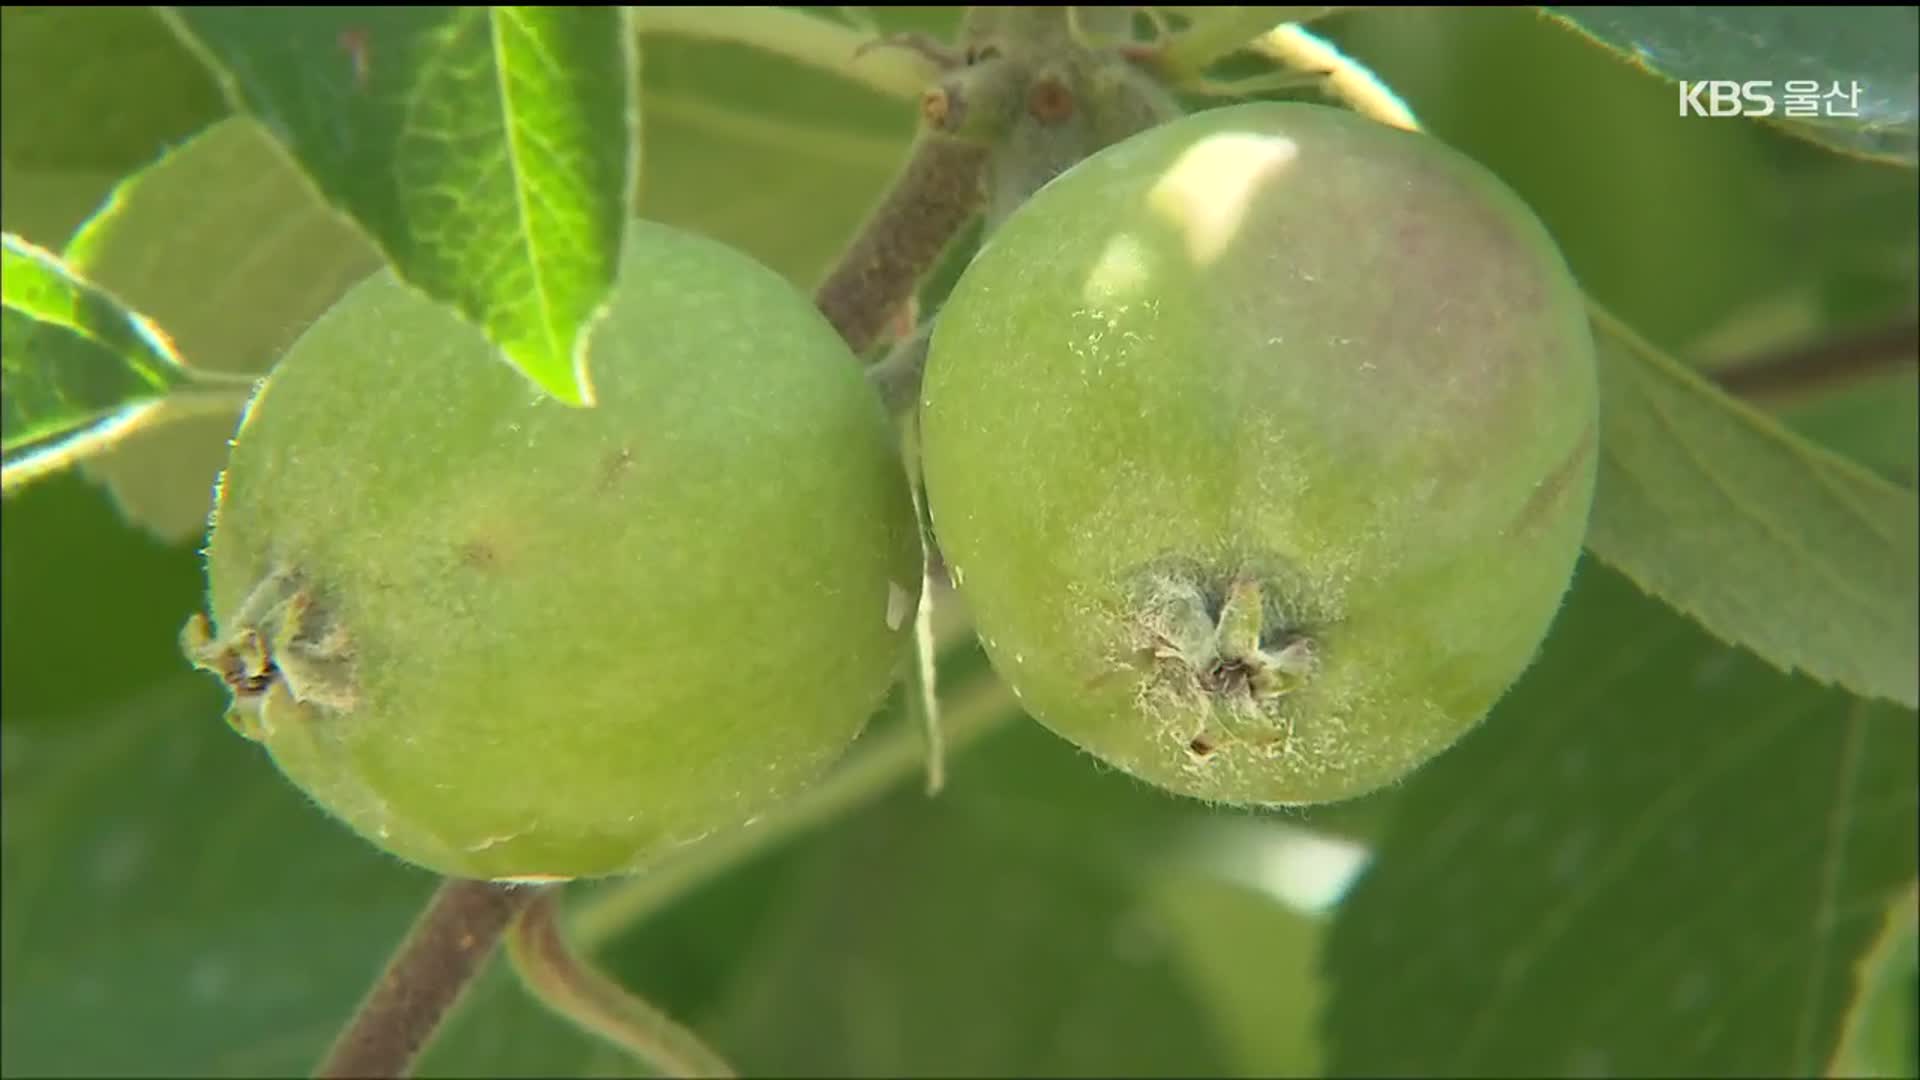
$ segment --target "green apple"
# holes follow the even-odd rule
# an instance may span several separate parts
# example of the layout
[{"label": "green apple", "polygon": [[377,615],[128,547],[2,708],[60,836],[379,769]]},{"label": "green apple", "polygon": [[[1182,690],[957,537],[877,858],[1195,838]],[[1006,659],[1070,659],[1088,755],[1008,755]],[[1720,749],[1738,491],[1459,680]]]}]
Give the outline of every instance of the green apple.
[{"label": "green apple", "polygon": [[196,616],[184,633],[189,654],[233,688],[231,720],[318,804],[388,852],[446,875],[539,881],[633,871],[670,849],[747,820],[813,780],[844,752],[891,685],[918,598],[921,556],[912,503],[888,419],[846,347],[804,297],[770,270],[717,241],[647,222],[632,223],[609,312],[593,331],[588,362],[598,404],[581,410],[546,397],[500,359],[478,330],[384,271],[358,285],[298,339],[249,406],[221,483],[207,551],[211,621]]},{"label": "green apple", "polygon": [[1114,144],[1052,180],[993,233],[958,281],[934,328],[921,404],[921,449],[927,501],[938,543],[996,667],[1039,721],[1110,764],[1175,792],[1233,804],[1309,804],[1362,795],[1404,776],[1474,727],[1531,661],[1558,610],[1582,545],[1595,476],[1597,404],[1594,350],[1581,292],[1550,235],[1525,204],[1485,168],[1439,141],[1319,105],[1257,103],[1197,113]]}]

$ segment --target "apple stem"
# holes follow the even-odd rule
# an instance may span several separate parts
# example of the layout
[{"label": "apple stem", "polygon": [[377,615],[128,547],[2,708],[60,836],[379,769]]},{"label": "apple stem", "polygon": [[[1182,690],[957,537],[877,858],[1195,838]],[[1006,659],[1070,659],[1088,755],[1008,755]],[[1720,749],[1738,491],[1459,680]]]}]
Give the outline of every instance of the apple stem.
[{"label": "apple stem", "polygon": [[484,967],[501,936],[515,916],[551,888],[449,878],[442,883],[403,940],[380,977],[316,1069],[316,1078],[404,1077],[410,1074],[416,1061],[456,1002]]},{"label": "apple stem", "polygon": [[558,905],[554,890],[543,890],[521,911],[508,932],[508,953],[523,984],[560,1016],[628,1051],[651,1071],[665,1077],[733,1077],[738,1073],[697,1035],[598,970],[571,946],[555,917]]}]

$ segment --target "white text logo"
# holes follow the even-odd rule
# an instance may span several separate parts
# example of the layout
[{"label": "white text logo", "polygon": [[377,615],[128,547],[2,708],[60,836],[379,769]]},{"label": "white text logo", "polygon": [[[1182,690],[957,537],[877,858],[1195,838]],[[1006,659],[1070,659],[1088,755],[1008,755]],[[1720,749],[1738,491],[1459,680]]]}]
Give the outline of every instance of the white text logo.
[{"label": "white text logo", "polygon": [[1823,84],[1814,80],[1787,80],[1777,93],[1775,80],[1710,80],[1692,81],[1682,80],[1678,83],[1679,114],[1684,117],[1765,117],[1779,115],[1790,117],[1858,117],[1859,82]]}]

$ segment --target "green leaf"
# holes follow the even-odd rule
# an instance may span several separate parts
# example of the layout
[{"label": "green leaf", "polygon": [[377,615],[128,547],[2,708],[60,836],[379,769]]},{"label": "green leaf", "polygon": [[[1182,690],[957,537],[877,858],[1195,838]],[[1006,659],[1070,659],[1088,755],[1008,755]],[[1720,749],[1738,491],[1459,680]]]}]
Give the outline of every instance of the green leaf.
[{"label": "green leaf", "polygon": [[367,230],[402,277],[477,323],[537,386],[568,404],[592,403],[585,344],[613,284],[636,171],[635,49],[624,8],[463,7],[163,9],[179,33],[202,53],[232,104],[265,124],[330,200]]},{"label": "green leaf", "polygon": [[1194,875],[1167,877],[1148,891],[1158,920],[1173,939],[1169,952],[1177,974],[1190,984],[1219,1033],[1230,1065],[1222,1074],[1253,1077],[1312,1076],[1321,1074],[1321,1053],[1315,1020],[1322,1008],[1323,984],[1317,969],[1326,922],[1318,917],[1287,908],[1261,892],[1217,877]]},{"label": "green leaf", "polygon": [[[1022,722],[957,761],[944,794],[930,800],[915,783],[810,841],[789,860],[776,907],[761,914],[742,967],[691,1022],[747,1075],[1186,1075],[1218,1073],[1226,1061],[1223,1041],[1183,974],[1158,907],[1140,891],[1166,871],[1156,854],[1205,808],[1169,799],[1114,774],[1096,774],[1079,754],[1031,724]],[[647,985],[644,961],[628,977]],[[1058,788],[1037,786],[1041,778],[1058,778]]]},{"label": "green leaf", "polygon": [[1777,673],[1709,637],[1589,560],[1538,663],[1481,728],[1409,780],[1374,862],[1339,913],[1326,954],[1332,999],[1324,1025],[1334,1074],[1571,1075],[1811,1075],[1824,1073],[1856,994],[1855,966],[1876,942],[1892,905],[1909,900],[1916,872],[1917,735],[1912,715]]},{"label": "green leaf", "polygon": [[[154,544],[122,523],[79,474],[68,470],[1,500],[0,553],[0,645],[4,645],[4,679],[0,679],[0,731],[33,717],[101,709],[183,669],[176,637],[189,612],[204,606],[206,583],[196,551]],[[112,657],[105,663],[76,661],[88,657]],[[11,789],[0,783],[0,800],[11,796]],[[87,677],[75,678],[76,665],[87,669]]]},{"label": "green leaf", "polygon": [[1911,488],[1920,480],[1920,440],[1915,439],[1920,427],[1920,376],[1910,369],[1861,378],[1837,390],[1787,405],[1779,419],[1801,433],[1870,468],[1902,487]]},{"label": "green leaf", "polygon": [[[1910,6],[1853,7],[1816,5],[1748,7],[1555,7],[1546,10],[1647,70],[1672,80],[1770,81],[1775,104],[1772,122],[1840,150],[1913,164],[1920,159],[1920,99],[1916,98],[1915,72],[1920,69],[1920,10]],[[1858,84],[1858,104],[1823,98],[1810,117],[1787,117],[1786,82],[1818,82],[1823,95],[1838,84],[1843,91]]]},{"label": "green leaf", "polygon": [[[162,395],[189,380],[168,338],[151,321],[76,273],[53,254],[8,234],[1,236],[4,287],[0,297],[8,314],[8,344],[4,357],[6,405],[0,416],[0,442],[8,451],[55,433],[67,431],[100,415]],[[64,331],[57,346],[40,329]],[[90,354],[72,346],[81,343],[94,346]]]},{"label": "green leaf", "polygon": [[[0,312],[0,441],[5,451],[4,482],[7,491],[99,452],[150,418],[158,402],[198,381],[181,363],[170,340],[150,320],[75,272],[53,254],[8,233],[4,237],[4,310]],[[245,399],[237,388],[212,388],[198,393],[220,405]]]},{"label": "green leaf", "polygon": [[1916,926],[1915,897],[1894,905],[1877,947],[1860,967],[1861,992],[1856,999],[1848,1038],[1828,1075],[1856,1077],[1908,1077],[1920,1072],[1920,927]]},{"label": "green leaf", "polygon": [[[8,888],[0,926],[6,952],[0,1069],[8,1075],[306,1075],[345,1022],[435,884],[435,878],[390,859],[324,816],[282,778],[258,748],[235,736],[220,719],[225,691],[183,666],[183,673],[93,714],[9,717],[0,737],[5,773],[4,866]],[[608,1055],[591,1040],[545,1014],[496,962],[463,1006],[459,1040],[436,1060],[443,1075],[581,1075]]]},{"label": "green leaf", "polygon": [[8,6],[0,9],[0,157],[9,167],[35,171],[123,173],[145,164],[169,146],[228,112],[213,80],[149,8],[77,6]]},{"label": "green leaf", "polygon": [[[200,369],[258,376],[352,284],[377,269],[381,259],[363,234],[325,204],[297,168],[250,118],[234,117],[218,123],[121,185],[111,202],[86,224],[65,253],[73,266],[163,322]],[[146,427],[86,465],[90,476],[105,483],[125,516],[169,543],[203,538],[211,499],[241,409],[238,401],[229,410]]]},{"label": "green leaf", "polygon": [[8,884],[0,929],[8,962],[0,969],[3,1071],[9,1074],[303,1075],[366,988],[434,883],[426,874],[404,869],[325,818],[277,774],[263,754],[225,728],[219,684],[184,670],[95,712],[8,717],[0,732],[5,804],[0,860]]},{"label": "green leaf", "polygon": [[1601,461],[1587,547],[1595,554],[1723,639],[1745,646],[1782,668],[1912,707],[1920,695],[1920,508],[1912,491],[1898,488],[1854,463],[1802,440],[1724,395],[1595,308],[1602,391]]}]

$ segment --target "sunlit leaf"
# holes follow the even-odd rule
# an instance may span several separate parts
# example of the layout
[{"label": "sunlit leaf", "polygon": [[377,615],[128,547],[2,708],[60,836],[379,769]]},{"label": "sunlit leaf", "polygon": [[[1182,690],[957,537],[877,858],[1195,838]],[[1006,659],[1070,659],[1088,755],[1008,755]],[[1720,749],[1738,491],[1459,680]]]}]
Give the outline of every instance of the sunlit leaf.
[{"label": "sunlit leaf", "polygon": [[8,491],[105,449],[135,427],[152,421],[155,408],[170,395],[190,411],[197,406],[181,401],[189,392],[211,400],[215,409],[245,398],[244,384],[189,389],[212,380],[210,376],[197,377],[182,364],[170,339],[150,320],[77,273],[51,253],[8,233],[4,238],[4,310],[0,310],[0,438],[5,450],[5,487]]},{"label": "sunlit leaf", "polygon": [[484,327],[510,360],[548,393],[573,404],[592,402],[585,342],[613,284],[634,182],[637,141],[634,83],[638,60],[623,8],[532,7],[222,8],[164,8],[177,31],[203,55],[233,106],[256,118],[289,150],[325,195],[367,231],[405,279]]}]

